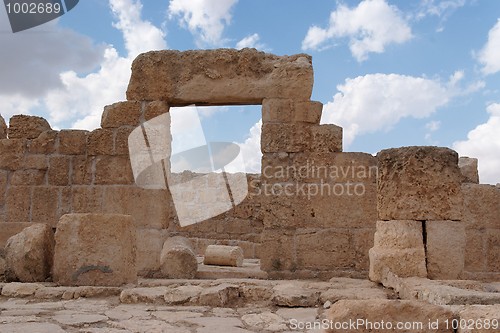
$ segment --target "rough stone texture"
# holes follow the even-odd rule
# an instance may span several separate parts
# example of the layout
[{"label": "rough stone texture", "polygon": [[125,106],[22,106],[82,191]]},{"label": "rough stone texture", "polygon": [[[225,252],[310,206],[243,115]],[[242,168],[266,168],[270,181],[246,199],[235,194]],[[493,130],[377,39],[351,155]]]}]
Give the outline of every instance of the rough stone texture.
[{"label": "rough stone texture", "polygon": [[450,280],[462,278],[464,266],[464,257],[466,240],[465,235],[465,226],[463,222],[455,221],[434,221],[426,223],[426,244],[427,266],[428,277],[432,279]]},{"label": "rough stone texture", "polygon": [[463,220],[468,229],[480,229],[487,228],[496,229],[500,228],[500,188],[492,185],[467,184],[463,184],[462,189],[464,200],[464,215]]},{"label": "rough stone texture", "polygon": [[42,132],[46,131],[51,130],[49,123],[42,117],[23,115],[15,115],[10,118],[9,124],[8,135],[9,139],[34,139],[38,137]]},{"label": "rough stone texture", "polygon": [[307,289],[300,285],[292,283],[288,284],[281,284],[273,288],[273,292],[272,299],[273,304],[284,307],[313,307],[319,303],[320,291]]},{"label": "rough stone texture", "polygon": [[265,123],[262,125],[261,144],[261,151],[264,153],[277,153],[281,152],[294,153],[308,151],[311,145],[311,124],[295,123]]},{"label": "rough stone texture", "polygon": [[145,101],[160,100],[167,101],[172,106],[194,104],[260,104],[264,98],[288,98],[301,101],[308,101],[311,95],[313,80],[312,60],[310,56],[303,54],[288,56],[277,56],[260,52],[254,49],[233,50],[229,49],[220,49],[216,50],[201,50],[180,52],[168,50],[143,53],[136,58],[132,65],[132,74],[127,91],[127,100]]},{"label": "rough stone texture", "polygon": [[6,279],[9,281],[32,282],[43,282],[50,276],[54,251],[54,237],[52,229],[46,224],[36,224],[26,228],[19,233],[8,239],[5,249],[6,257]]},{"label": "rough stone texture", "polygon": [[377,203],[379,220],[462,220],[461,210],[463,202],[460,186],[462,179],[462,175],[458,166],[458,154],[449,148],[431,147],[405,147],[383,150],[377,154],[379,171],[377,180],[378,188],[378,198]]},{"label": "rough stone texture", "polygon": [[342,152],[342,139],[343,131],[342,127],[337,126],[332,124],[325,124],[323,125],[316,125],[311,128],[312,137],[312,141],[311,150],[314,152],[324,153],[335,152]]},{"label": "rough stone texture", "polygon": [[127,102],[121,102],[115,103],[111,105],[105,106],[104,109],[101,120],[101,128],[117,128],[123,126],[138,126],[140,121],[141,111],[141,103],[137,101],[131,101]]},{"label": "rough stone texture", "polygon": [[[471,325],[464,325],[458,329],[458,333],[491,333],[492,331],[500,329],[500,304],[488,306],[481,305],[477,305],[467,306],[459,312],[460,319],[466,321],[466,323],[474,323]],[[496,329],[494,328],[496,325]]]},{"label": "rough stone texture", "polygon": [[55,248],[53,277],[55,282],[61,285],[116,286],[137,282],[136,255],[136,238],[134,225],[131,216],[115,214],[68,214],[62,216],[57,226],[55,237],[56,244]]},{"label": "rough stone texture", "polygon": [[381,282],[388,270],[399,276],[405,277],[412,276],[427,277],[426,262],[426,255],[423,240],[423,235],[422,222],[405,220],[407,221],[377,221],[377,230],[375,234],[375,238],[374,247],[369,250],[370,266],[369,276],[372,281]]},{"label": "rough stone texture", "polygon": [[26,148],[26,140],[22,139],[0,139],[0,168],[8,170],[16,170],[21,168],[23,161]]},{"label": "rough stone texture", "polygon": [[236,246],[210,245],[205,249],[204,262],[205,265],[211,265],[228,266],[241,267],[243,264],[244,255],[243,257],[243,251],[240,247]]},{"label": "rough stone texture", "polygon": [[[396,330],[397,322],[408,323],[411,325],[414,323],[419,323],[423,326],[411,327],[407,329],[397,329],[398,332],[453,332],[453,328],[445,326],[445,321],[451,322],[454,317],[454,313],[441,307],[414,301],[384,300],[341,300],[334,304],[326,313],[326,319],[335,323],[347,323],[347,326],[338,328],[332,327],[325,331],[330,333],[337,332],[392,332]],[[393,325],[390,329],[372,326],[378,324],[382,322]],[[437,321],[440,323],[437,328],[429,327],[429,322],[433,323]],[[361,325],[352,327],[348,325],[350,320]]]},{"label": "rough stone texture", "polygon": [[267,98],[262,101],[262,119],[263,123],[270,123],[275,122],[279,123],[300,122],[315,124],[319,124],[321,117],[323,105],[319,102],[309,101],[296,101],[289,99],[267,99]]},{"label": "rough stone texture", "polygon": [[4,285],[1,291],[1,295],[7,297],[28,297],[33,295],[39,289],[43,287],[41,284],[33,283],[28,283],[12,282]]},{"label": "rough stone texture", "polygon": [[462,174],[464,178],[463,182],[468,183],[474,183],[479,184],[478,163],[478,158],[460,157],[458,163],[458,165]]},{"label": "rough stone texture", "polygon": [[87,137],[90,132],[83,130],[63,130],[59,132],[59,146],[58,150],[60,154],[75,155],[81,155],[86,154],[87,149]]},{"label": "rough stone texture", "polygon": [[193,250],[192,245],[188,239],[180,236],[175,236],[167,239],[163,245],[160,258],[160,266],[163,276],[167,278],[177,278],[190,279],[195,278],[198,267],[197,259]]},{"label": "rough stone texture", "polygon": [[3,281],[4,281],[4,277],[6,265],[5,259],[2,257],[0,257],[0,282]]},{"label": "rough stone texture", "polygon": [[8,129],[4,118],[0,115],[0,139],[6,139],[7,137],[7,133]]}]

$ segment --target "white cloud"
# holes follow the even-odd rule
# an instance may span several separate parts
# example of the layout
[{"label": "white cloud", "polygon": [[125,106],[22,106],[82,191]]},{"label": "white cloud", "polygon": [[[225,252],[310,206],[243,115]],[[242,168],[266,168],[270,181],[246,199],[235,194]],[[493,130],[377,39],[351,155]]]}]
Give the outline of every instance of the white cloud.
[{"label": "white cloud", "polygon": [[395,43],[397,44],[405,42],[412,38],[412,33],[410,28],[397,7],[390,5],[384,0],[364,0],[356,7],[352,9],[344,5],[339,5],[337,9],[330,14],[329,26],[324,29],[317,26],[311,27],[302,43],[302,50],[313,49],[320,49],[329,39],[349,37],[349,46],[352,54],[359,61],[363,61],[367,59],[369,53],[382,53],[387,45]]},{"label": "white cloud", "polygon": [[225,42],[222,36],[225,26],[230,24],[232,19],[231,10],[238,0],[171,0],[168,9],[170,18],[179,17],[179,23],[183,26],[187,27],[190,32],[196,36],[196,42],[199,47],[210,46],[222,46]]},{"label": "white cloud", "polygon": [[439,121],[431,121],[427,123],[426,122],[425,128],[430,132],[434,132],[441,128],[441,122]]},{"label": "white cloud", "polygon": [[[249,137],[242,143],[237,143],[240,147],[242,156],[243,156],[245,163],[245,171],[248,173],[261,173],[261,163],[262,155],[260,145],[262,121],[261,118],[258,122],[251,127],[249,133]],[[244,170],[226,170],[232,172],[239,172]]]},{"label": "white cloud", "polygon": [[322,123],[332,123],[344,127],[344,143],[347,147],[358,135],[391,129],[401,119],[406,117],[423,118],[430,116],[440,107],[446,104],[454,94],[455,83],[451,84],[443,84],[437,80],[394,74],[371,74],[351,79],[346,79],[345,84],[337,86],[339,92],[335,94],[333,101],[326,104],[323,109]]},{"label": "white cloud", "polygon": [[64,88],[50,91],[45,100],[46,106],[50,115],[50,122],[65,127],[69,126],[75,128],[91,129],[99,127],[103,106],[125,99],[125,93],[131,73],[130,67],[133,60],[140,52],[158,49],[163,49],[167,47],[164,37],[164,32],[147,21],[141,19],[142,4],[140,0],[110,0],[109,5],[118,21],[113,25],[122,32],[127,52],[127,57],[120,56],[114,47],[108,46],[104,52],[104,59],[100,66],[99,70],[82,77],[78,76],[77,71],[69,71],[59,74]]},{"label": "white cloud", "polygon": [[60,27],[55,20],[31,29],[13,34],[11,30],[6,12],[2,9],[0,13],[0,91],[2,95],[22,96],[24,98],[35,98],[40,97],[51,89],[62,86],[59,76],[60,72],[71,69],[79,71],[89,71],[95,69],[102,60],[102,53],[105,45],[94,45],[91,39],[74,31]]},{"label": "white cloud", "polygon": [[500,71],[500,18],[493,28],[489,31],[488,36],[488,40],[484,47],[479,51],[478,56],[478,60],[483,66],[482,70],[484,74],[493,74]]},{"label": "white cloud", "polygon": [[260,38],[259,34],[255,33],[253,34],[248,36],[239,41],[236,45],[236,49],[250,48],[263,49],[265,48],[264,44],[260,43]]},{"label": "white cloud", "polygon": [[36,107],[40,106],[40,100],[35,98],[26,97],[20,94],[16,94],[8,95],[0,94],[0,99],[2,102],[1,115],[5,120],[8,123],[11,116],[18,114],[31,114],[31,110]]},{"label": "white cloud", "polygon": [[475,157],[479,159],[478,165],[481,183],[488,183],[493,184],[500,183],[500,122],[500,103],[493,103],[486,108],[490,118],[484,123],[479,125],[468,133],[467,140],[455,142],[452,147],[462,156]]},{"label": "white cloud", "polygon": [[420,9],[417,15],[417,19],[424,18],[422,17],[428,16],[447,17],[453,13],[457,9],[464,6],[466,4],[466,0],[422,0],[420,5]]},{"label": "white cloud", "polygon": [[110,6],[113,13],[118,20],[114,25],[118,29],[122,31],[129,58],[134,58],[140,53],[157,49],[165,49],[167,46],[165,40],[165,33],[156,27],[148,21],[141,20],[142,5],[141,1],[125,0],[110,0]]}]

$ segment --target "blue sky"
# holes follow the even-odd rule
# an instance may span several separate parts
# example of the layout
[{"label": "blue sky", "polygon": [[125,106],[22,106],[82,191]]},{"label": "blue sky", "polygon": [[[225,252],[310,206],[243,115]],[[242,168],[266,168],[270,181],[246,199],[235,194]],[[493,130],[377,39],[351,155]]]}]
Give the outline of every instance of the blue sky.
[{"label": "blue sky", "polygon": [[[322,123],[334,123],[344,127],[345,150],[375,153],[383,148],[411,145],[435,145],[451,147],[462,155],[480,158],[481,182],[500,183],[500,1],[486,0],[368,0],[320,1],[292,0],[286,1],[252,0],[165,0],[161,1],[129,0],[82,0],[74,9],[59,19],[36,28],[15,34],[11,33],[4,8],[0,8],[0,98],[3,102],[1,113],[7,119],[14,114],[27,113],[45,116],[54,128],[93,128],[98,127],[103,106],[124,99],[132,61],[140,52],[167,48],[180,50],[225,47],[250,47],[280,55],[306,52],[313,56],[315,82],[312,99],[324,103]],[[250,171],[259,170],[260,106],[224,108],[202,112],[202,122],[208,140],[228,140],[240,143]]]}]

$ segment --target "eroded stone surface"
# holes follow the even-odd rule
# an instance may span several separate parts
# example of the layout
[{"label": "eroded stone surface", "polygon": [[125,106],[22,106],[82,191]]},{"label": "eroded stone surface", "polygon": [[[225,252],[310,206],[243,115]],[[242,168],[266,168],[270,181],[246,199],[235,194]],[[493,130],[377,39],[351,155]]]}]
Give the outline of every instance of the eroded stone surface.
[{"label": "eroded stone surface", "polygon": [[180,52],[171,50],[154,51],[141,54],[134,61],[132,65],[132,74],[127,91],[127,100],[149,101],[158,100],[167,101],[170,105],[207,104],[260,104],[264,98],[288,98],[301,101],[308,101],[311,95],[313,80],[312,62],[310,56],[303,54],[288,56],[277,56],[260,52],[254,49],[233,50],[229,49],[220,49],[216,50],[201,50]]},{"label": "eroded stone surface", "polygon": [[61,285],[86,285],[115,286],[137,282],[136,255],[136,240],[134,224],[130,216],[114,214],[69,214],[62,216],[57,226],[55,237],[56,244],[55,248],[53,277],[55,282]]},{"label": "eroded stone surface", "polygon": [[429,147],[403,147],[383,150],[377,154],[378,162],[378,214],[380,220],[462,220],[462,199],[461,188],[462,175],[458,166],[458,154],[449,148]]},{"label": "eroded stone surface", "polygon": [[33,282],[43,282],[50,276],[52,265],[54,250],[54,237],[52,229],[46,224],[36,224],[26,228],[19,233],[8,239],[5,249],[6,255],[6,279],[10,281]]},{"label": "eroded stone surface", "polygon": [[34,139],[38,137],[42,132],[47,131],[52,129],[49,124],[44,118],[36,116],[20,115],[15,115],[10,118],[9,124],[8,135],[9,139]]}]

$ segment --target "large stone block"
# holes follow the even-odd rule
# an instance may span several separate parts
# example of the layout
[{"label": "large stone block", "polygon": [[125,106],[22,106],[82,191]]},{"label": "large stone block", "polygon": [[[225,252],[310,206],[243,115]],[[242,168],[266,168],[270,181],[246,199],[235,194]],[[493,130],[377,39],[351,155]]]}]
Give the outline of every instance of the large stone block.
[{"label": "large stone block", "polygon": [[17,170],[13,172],[11,179],[11,185],[32,185],[30,186],[44,185],[45,181],[45,171],[36,169],[27,169],[25,170]]},{"label": "large stone block", "polygon": [[6,279],[9,281],[32,282],[44,282],[50,276],[54,251],[54,237],[52,229],[46,224],[35,224],[26,228],[19,233],[8,239],[5,249],[6,269]]},{"label": "large stone block", "polygon": [[262,235],[261,244],[262,244],[260,252],[261,265],[261,269],[265,271],[279,271],[294,270],[296,269],[295,248],[295,237],[292,231],[278,230],[265,230]]},{"label": "large stone block", "polygon": [[53,154],[56,150],[56,145],[59,132],[53,130],[49,130],[40,134],[37,138],[30,141],[28,145],[28,152],[32,154]]},{"label": "large stone block", "polygon": [[51,130],[49,123],[42,117],[23,115],[15,115],[10,118],[9,124],[8,135],[9,139],[34,139],[38,137],[42,132],[46,131]]},{"label": "large stone block", "polygon": [[48,182],[49,185],[66,186],[70,184],[70,156],[51,156],[49,159]]},{"label": "large stone block", "polygon": [[153,101],[146,104],[146,108],[145,108],[143,116],[145,121],[148,121],[161,115],[170,111],[170,106],[164,101]]},{"label": "large stone block", "polygon": [[322,112],[323,103],[311,101],[296,101],[288,99],[284,99],[264,99],[262,102],[262,119],[263,123],[269,123],[276,122],[280,123],[297,122],[302,122],[314,124],[319,124]]},{"label": "large stone block", "polygon": [[97,157],[95,165],[95,184],[100,185],[130,185],[134,183],[134,179],[130,163],[130,161],[127,156],[100,156],[102,157]]},{"label": "large stone block", "polygon": [[466,240],[465,233],[465,226],[463,222],[455,221],[432,221],[425,224],[426,234],[426,243],[427,267],[428,277],[432,279],[451,280],[462,278],[462,274],[464,269],[464,260]]},{"label": "large stone block", "polygon": [[137,264],[138,274],[141,276],[145,276],[149,277],[151,276],[160,269],[160,255],[164,241],[167,237],[168,230],[148,229],[136,229],[137,243]]},{"label": "large stone block", "polygon": [[[71,186],[71,204],[72,212],[77,213],[98,213],[103,211],[103,199],[104,201],[103,186]],[[112,213],[119,213],[119,211],[116,211]]]},{"label": "large stone block", "polygon": [[374,237],[374,247],[381,247],[387,249],[396,249],[419,248],[423,247],[423,232],[422,221],[403,220],[401,221],[377,221],[376,226],[376,231]]},{"label": "large stone block", "polygon": [[423,246],[420,248],[396,249],[388,249],[377,247],[375,247],[369,250],[370,267],[369,274],[370,280],[377,282],[382,282],[387,272],[389,271],[401,277],[427,277],[425,258],[425,251]]},{"label": "large stone block", "polygon": [[14,170],[21,169],[26,149],[26,140],[22,139],[0,139],[0,169]]},{"label": "large stone block", "polygon": [[95,157],[83,155],[76,155],[71,158],[71,185],[90,185],[92,182],[92,170],[95,159]]},{"label": "large stone block", "polygon": [[462,184],[462,191],[464,199],[463,219],[468,229],[500,228],[500,188],[492,185],[466,184]]},{"label": "large stone block", "polygon": [[99,128],[89,133],[88,138],[88,144],[87,149],[88,155],[94,156],[95,155],[113,155],[113,147],[114,143],[113,138],[114,134],[112,129],[104,128]]},{"label": "large stone block", "polygon": [[321,153],[338,152],[342,152],[342,139],[343,131],[342,127],[337,126],[332,124],[326,124],[322,125],[318,125],[312,126],[311,130],[312,136],[311,151]]},{"label": "large stone block", "polygon": [[462,198],[461,187],[462,175],[458,166],[458,154],[449,148],[431,147],[405,147],[383,150],[378,153],[378,214],[380,220],[462,220]]},{"label": "large stone block", "polygon": [[58,224],[55,236],[55,248],[53,272],[54,282],[63,285],[85,285],[118,286],[129,283],[137,283],[136,252],[136,231],[131,216],[115,214],[69,214],[62,216]]},{"label": "large stone block", "polygon": [[140,121],[141,111],[141,102],[137,101],[126,101],[124,102],[119,102],[109,105],[105,106],[102,114],[101,121],[101,128],[117,128],[123,126],[138,126]]},{"label": "large stone block", "polygon": [[57,187],[47,186],[41,186],[39,187],[34,187],[33,192],[32,204],[31,213],[32,217],[32,221],[38,223],[44,223],[52,227],[56,227],[59,217],[58,211],[59,199],[59,190]]},{"label": "large stone block", "polygon": [[122,187],[107,187],[104,195],[103,204],[103,212],[108,213],[119,213],[131,215],[137,228],[158,229],[167,228],[170,221],[173,215],[172,199],[167,190],[142,189],[132,186]]},{"label": "large stone block", "polygon": [[142,101],[160,100],[167,101],[172,106],[194,104],[260,104],[264,98],[288,98],[305,101],[310,99],[313,82],[312,58],[304,53],[291,56],[278,56],[258,51],[254,49],[233,50],[229,49],[218,49],[216,50],[201,50],[180,52],[170,50],[149,52],[139,55],[132,64],[132,73],[127,92],[127,99]]},{"label": "large stone block", "polygon": [[[452,311],[439,306],[428,304],[424,302],[401,300],[389,300],[375,299],[373,300],[340,300],[330,307],[326,312],[326,322],[332,324],[324,331],[329,333],[340,332],[392,332],[396,331],[403,332],[455,332],[450,323],[455,317]],[[403,325],[399,328],[397,325]]]},{"label": "large stone block", "polygon": [[464,182],[467,183],[474,183],[478,184],[479,182],[478,165],[478,158],[460,157],[458,163],[461,172],[464,177]]},{"label": "large stone block", "polygon": [[114,148],[114,155],[128,155],[129,153],[128,139],[130,135],[134,129],[134,127],[130,127],[126,126],[125,127],[121,127],[116,129],[115,131]]},{"label": "large stone block", "polygon": [[6,214],[6,218],[7,222],[26,222],[30,221],[30,216],[31,194],[32,188],[28,186],[12,186],[8,188],[6,195],[6,204],[5,208]]},{"label": "large stone block", "polygon": [[484,272],[486,269],[486,264],[487,258],[485,241],[486,237],[486,233],[485,230],[466,230],[465,253],[465,265],[464,269],[469,272]]},{"label": "large stone block", "polygon": [[261,149],[262,153],[296,152],[301,152],[308,151],[311,146],[311,124],[293,123],[265,123],[262,125],[261,144]]},{"label": "large stone block", "polygon": [[86,154],[87,144],[87,139],[89,132],[84,130],[63,130],[59,132],[59,144],[58,151],[60,154],[73,155],[82,155]]},{"label": "large stone block", "polygon": [[320,270],[328,270],[345,269],[350,268],[353,262],[354,250],[352,247],[352,234],[347,229],[336,229],[318,230],[310,229],[296,234],[296,247],[297,267],[301,269]]}]

